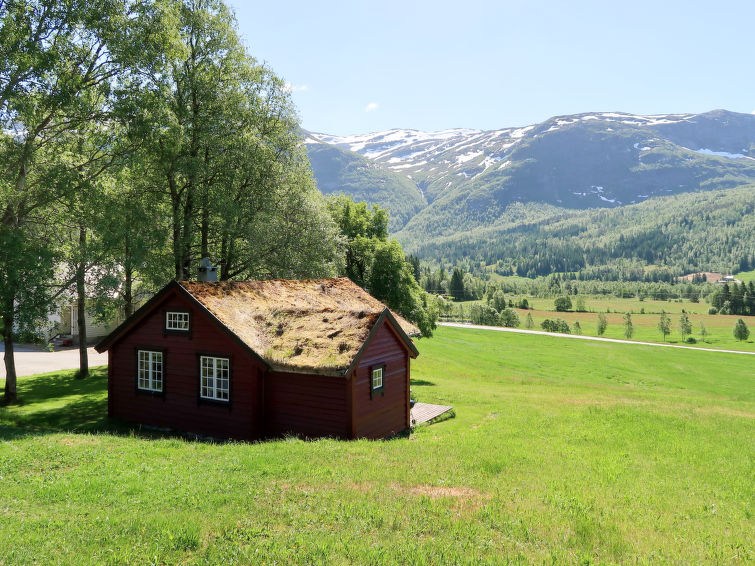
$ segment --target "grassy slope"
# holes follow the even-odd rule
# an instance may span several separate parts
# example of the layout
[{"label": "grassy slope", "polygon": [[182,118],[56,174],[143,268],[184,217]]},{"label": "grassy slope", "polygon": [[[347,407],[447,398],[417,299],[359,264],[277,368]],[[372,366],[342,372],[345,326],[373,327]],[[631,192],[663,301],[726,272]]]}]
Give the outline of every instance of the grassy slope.
[{"label": "grassy slope", "polygon": [[[543,320],[560,318],[566,321],[572,329],[575,322],[580,321],[583,336],[597,336],[598,313],[604,313],[608,325],[603,337],[617,339],[625,339],[624,328],[624,313],[630,312],[634,329],[633,341],[664,343],[725,350],[755,351],[755,317],[735,315],[708,315],[709,304],[703,302],[693,303],[688,300],[676,301],[647,300],[641,301],[636,298],[619,298],[611,296],[583,296],[587,312],[555,312],[553,299],[526,296],[531,310],[516,309],[520,320],[520,328],[525,329],[526,314],[531,314],[534,324],[533,330],[542,330],[540,325]],[[686,311],[692,326],[692,333],[695,343],[682,342],[679,326],[679,321],[682,309]],[[733,335],[733,329],[739,317],[743,319],[751,331],[750,340],[738,342]],[[657,327],[662,309],[668,314],[671,324],[671,333],[664,338]],[[467,311],[474,304],[484,304],[483,299],[455,303],[456,308],[462,304]],[[506,295],[516,303],[521,297],[514,295]],[[705,327],[707,335],[701,336],[701,322]],[[571,296],[573,304],[576,297]]]},{"label": "grassy slope", "polygon": [[[698,303],[654,300],[622,299],[611,297],[587,297],[584,304],[589,312],[582,313],[570,312],[554,312],[553,299],[528,299],[536,329],[540,330],[540,322],[545,319],[563,318],[572,326],[575,321],[580,321],[583,335],[596,336],[597,313],[611,310],[606,315],[608,326],[604,335],[609,338],[624,339],[624,312],[631,312],[634,329],[633,341],[665,342],[657,327],[662,309],[668,314],[671,322],[671,334],[665,338],[666,343],[730,350],[755,351],[755,317],[732,315],[707,315],[710,305],[703,302]],[[686,310],[692,325],[692,336],[698,341],[694,344],[687,344],[682,341],[679,329],[679,320],[682,309]],[[733,327],[741,317],[752,331],[749,341],[737,341],[733,335]],[[523,328],[527,311],[518,310]],[[707,333],[706,337],[701,336],[701,322],[705,326]],[[640,314],[643,309],[646,314]]]},{"label": "grassy slope", "polygon": [[737,563],[753,559],[753,438],[755,434],[755,397],[751,357],[459,329],[441,328],[434,339],[419,341],[421,355],[412,368],[413,390],[422,401],[454,404],[457,418],[417,430],[411,437],[378,442],[357,442],[284,440],[254,444],[217,444],[124,434],[69,432],[112,428],[103,416],[106,404],[104,371],[85,383],[72,380],[69,372],[19,380],[25,405],[0,410],[0,540],[15,542],[0,545],[0,563],[54,562],[143,563],[292,562],[334,564],[396,563],[409,564],[533,562]]}]

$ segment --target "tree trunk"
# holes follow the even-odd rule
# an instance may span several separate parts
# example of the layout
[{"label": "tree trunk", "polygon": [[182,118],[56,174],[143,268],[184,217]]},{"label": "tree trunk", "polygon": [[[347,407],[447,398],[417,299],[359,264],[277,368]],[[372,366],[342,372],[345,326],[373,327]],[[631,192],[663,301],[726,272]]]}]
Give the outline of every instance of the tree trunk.
[{"label": "tree trunk", "polygon": [[209,212],[209,204],[205,195],[201,216],[202,217],[201,224],[201,258],[209,257],[209,221],[210,217]]},{"label": "tree trunk", "polygon": [[183,216],[181,251],[182,261],[181,280],[189,280],[191,276],[191,247],[194,217],[194,202],[192,188],[190,188],[187,195],[184,207]]},{"label": "tree trunk", "polygon": [[78,312],[79,350],[80,369],[77,377],[82,379],[89,376],[89,372],[87,348],[86,313],[85,271],[86,229],[80,225],[79,232],[79,252],[81,255],[77,266],[76,279],[76,285]]},{"label": "tree trunk", "polygon": [[180,212],[181,204],[181,198],[176,186],[175,181],[171,175],[168,175],[168,183],[171,197],[172,215],[172,247],[174,259],[175,275],[175,280],[182,280],[182,272],[183,260],[181,252],[182,248],[181,229],[181,216]]},{"label": "tree trunk", "polygon": [[17,402],[17,379],[15,365],[13,343],[13,316],[6,313],[3,317],[4,326],[3,337],[5,350],[4,355],[4,360],[6,372],[6,380],[3,400],[5,404],[9,404]]},{"label": "tree trunk", "polygon": [[125,270],[124,293],[124,312],[125,318],[129,318],[134,313],[133,296],[133,276],[131,267],[127,266]]}]

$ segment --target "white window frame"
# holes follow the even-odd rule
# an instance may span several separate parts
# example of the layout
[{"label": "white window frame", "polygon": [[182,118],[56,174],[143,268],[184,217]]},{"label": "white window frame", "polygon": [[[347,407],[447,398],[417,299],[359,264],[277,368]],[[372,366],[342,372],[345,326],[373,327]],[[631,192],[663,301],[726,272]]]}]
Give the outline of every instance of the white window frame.
[{"label": "white window frame", "polygon": [[162,393],[164,382],[164,356],[163,351],[137,350],[137,388],[146,391]]},{"label": "white window frame", "polygon": [[[380,366],[372,369],[371,376],[371,387],[372,391],[374,391],[382,389],[384,385],[384,366]],[[376,385],[376,380],[379,380],[379,385]]]},{"label": "white window frame", "polygon": [[167,311],[165,325],[166,330],[179,331],[189,331],[190,327],[190,313],[183,311]]},{"label": "white window frame", "polygon": [[199,376],[200,398],[208,400],[226,402],[230,401],[230,358],[201,355],[199,362]]}]

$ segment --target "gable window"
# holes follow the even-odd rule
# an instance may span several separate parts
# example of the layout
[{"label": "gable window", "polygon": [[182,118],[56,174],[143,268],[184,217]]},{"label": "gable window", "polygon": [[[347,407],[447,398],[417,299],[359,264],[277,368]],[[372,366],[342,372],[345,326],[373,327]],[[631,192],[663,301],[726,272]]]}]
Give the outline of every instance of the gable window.
[{"label": "gable window", "polygon": [[188,312],[167,311],[166,314],[166,330],[183,331],[188,331],[189,329],[190,316]]},{"label": "gable window", "polygon": [[200,356],[200,397],[206,399],[224,401],[229,401],[230,368],[230,363],[228,358],[224,358],[207,356]]},{"label": "gable window", "polygon": [[137,385],[139,389],[148,391],[159,392],[163,392],[163,352],[138,350],[138,374]]},{"label": "gable window", "polygon": [[384,394],[384,380],[385,366],[372,367],[371,371],[371,397],[380,394],[380,395]]}]

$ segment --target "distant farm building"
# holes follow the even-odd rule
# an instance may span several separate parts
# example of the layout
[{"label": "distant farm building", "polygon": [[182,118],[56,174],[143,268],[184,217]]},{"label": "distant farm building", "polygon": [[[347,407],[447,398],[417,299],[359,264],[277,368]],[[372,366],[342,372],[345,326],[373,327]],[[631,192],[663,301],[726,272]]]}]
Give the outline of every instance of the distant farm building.
[{"label": "distant farm building", "polygon": [[346,278],[293,281],[285,280],[234,282],[172,282],[95,347],[100,352],[109,351],[108,408],[109,416],[148,425],[216,437],[250,440],[291,434],[307,437],[382,438],[404,430],[410,425],[410,362],[418,353],[410,337],[419,335],[419,330]]}]

